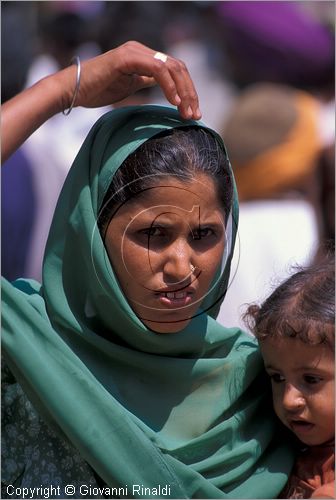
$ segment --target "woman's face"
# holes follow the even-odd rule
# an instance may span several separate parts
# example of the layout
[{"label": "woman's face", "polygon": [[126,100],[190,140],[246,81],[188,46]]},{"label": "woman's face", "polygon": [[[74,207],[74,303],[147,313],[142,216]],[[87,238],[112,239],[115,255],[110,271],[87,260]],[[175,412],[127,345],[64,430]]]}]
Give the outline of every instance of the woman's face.
[{"label": "woman's face", "polygon": [[105,243],[110,260],[121,287],[131,306],[143,323],[155,332],[162,333],[177,332],[183,329],[195,314],[206,295],[222,258],[225,242],[225,230],[224,211],[219,201],[214,181],[205,174],[197,174],[192,181],[180,181],[173,177],[168,177],[122,205],[110,222],[106,234]]}]

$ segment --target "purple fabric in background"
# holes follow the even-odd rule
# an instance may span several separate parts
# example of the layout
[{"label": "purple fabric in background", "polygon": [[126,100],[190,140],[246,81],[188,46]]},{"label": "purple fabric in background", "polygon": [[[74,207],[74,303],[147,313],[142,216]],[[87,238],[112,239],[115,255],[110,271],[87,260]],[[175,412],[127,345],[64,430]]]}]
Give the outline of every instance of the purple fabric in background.
[{"label": "purple fabric in background", "polygon": [[36,210],[36,197],[34,191],[34,186],[31,166],[29,161],[22,149],[18,149],[1,167],[1,269],[2,275],[11,281],[21,277],[28,277],[26,268],[29,255],[32,232]]},{"label": "purple fabric in background", "polygon": [[305,86],[322,84],[334,74],[334,37],[332,32],[293,2],[271,1],[242,1],[236,2],[226,1],[217,3],[217,7],[223,28],[223,36],[226,44],[233,69],[241,83],[249,83],[260,80],[276,81]]}]

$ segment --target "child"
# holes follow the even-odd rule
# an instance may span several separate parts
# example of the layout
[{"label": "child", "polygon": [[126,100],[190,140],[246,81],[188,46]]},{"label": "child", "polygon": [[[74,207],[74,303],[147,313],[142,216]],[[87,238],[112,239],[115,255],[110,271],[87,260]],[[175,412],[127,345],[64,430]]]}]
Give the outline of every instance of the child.
[{"label": "child", "polygon": [[334,445],[335,412],[334,403],[334,331],[335,309],[335,282],[334,261],[330,259],[321,265],[297,272],[276,289],[260,308],[254,304],[248,308],[245,318],[259,342],[266,370],[271,380],[274,409],[281,422],[295,434],[300,442],[300,452],[287,484],[278,498],[335,498]]}]

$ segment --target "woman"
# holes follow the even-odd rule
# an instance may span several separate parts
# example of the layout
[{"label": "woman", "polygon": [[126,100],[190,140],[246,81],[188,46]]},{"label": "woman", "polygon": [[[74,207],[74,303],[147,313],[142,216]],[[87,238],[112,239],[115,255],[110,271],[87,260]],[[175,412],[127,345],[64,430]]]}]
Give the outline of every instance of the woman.
[{"label": "woman", "polygon": [[[184,64],[132,42],[85,63],[76,105],[100,105],[115,101],[154,80],[160,84],[170,102],[178,105],[182,118],[171,108],[153,106],[119,109],[103,116],[91,130],[75,161],[60,196],[46,248],[42,286],[25,280],[3,284],[3,350],[8,366],[4,399],[4,496],[23,495],[22,487],[30,488],[31,497],[40,497],[43,489],[56,497],[207,498],[275,498],[285,483],[292,463],[290,449],[276,436],[267,389],[260,384],[261,359],[253,340],[238,329],[225,329],[214,320],[227,286],[237,220],[237,198],[229,162],[222,142],[217,134],[194,120],[200,117],[196,93]],[[72,67],[41,82],[49,89],[38,104],[39,113],[22,104],[41,94],[33,88],[27,98],[19,95],[10,110],[20,102],[34,128],[70,101]],[[9,112],[4,147],[8,155],[32,129],[11,127],[14,112]]]}]

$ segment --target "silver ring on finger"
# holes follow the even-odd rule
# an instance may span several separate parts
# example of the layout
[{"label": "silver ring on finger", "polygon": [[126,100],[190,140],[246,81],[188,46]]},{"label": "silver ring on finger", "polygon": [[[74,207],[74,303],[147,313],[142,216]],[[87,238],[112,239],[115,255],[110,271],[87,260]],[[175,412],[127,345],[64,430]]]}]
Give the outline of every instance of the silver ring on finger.
[{"label": "silver ring on finger", "polygon": [[154,55],[154,58],[160,60],[165,63],[167,61],[168,57],[166,54],[160,52],[156,52]]}]

